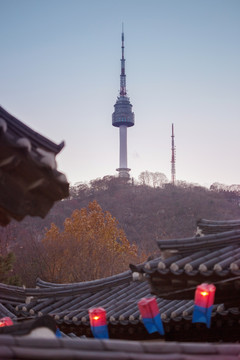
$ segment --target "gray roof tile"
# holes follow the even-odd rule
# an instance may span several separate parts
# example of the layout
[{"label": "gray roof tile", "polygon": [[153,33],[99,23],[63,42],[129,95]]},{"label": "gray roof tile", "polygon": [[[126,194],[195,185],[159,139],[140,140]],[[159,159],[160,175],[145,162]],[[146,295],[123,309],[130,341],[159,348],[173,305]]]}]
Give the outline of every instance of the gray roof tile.
[{"label": "gray roof tile", "polygon": [[[125,325],[142,323],[137,303],[143,297],[148,297],[152,296],[148,282],[131,281],[131,276],[126,277],[126,273],[122,273],[117,276],[120,286],[117,281],[113,282],[111,278],[101,279],[100,283],[102,288],[99,292],[97,287],[94,293],[92,290],[92,282],[84,283],[84,292],[77,294],[77,285],[81,290],[83,283],[74,284],[75,295],[68,295],[62,290],[71,288],[70,284],[60,286],[51,286],[55,291],[54,293],[48,293],[47,297],[43,298],[41,292],[51,288],[50,283],[48,288],[38,289],[38,296],[35,296],[28,305],[19,302],[15,310],[19,317],[40,316],[46,314],[53,316],[57,323],[61,324],[84,325],[89,326],[88,308],[102,306],[106,309],[109,324],[117,325],[118,324]],[[161,313],[162,320],[165,322],[191,319],[193,308],[193,300],[168,300],[161,298],[157,298],[157,302]],[[214,304],[213,315],[217,314],[227,314],[225,309]],[[31,294],[31,289],[24,289],[29,294]],[[91,291],[87,292],[88,284]],[[121,284],[124,278],[126,284]],[[42,283],[39,279],[38,284]],[[11,298],[14,296],[11,292]]]},{"label": "gray roof tile", "polygon": [[4,305],[0,303],[0,318],[6,317],[10,317],[13,321],[14,320],[16,319],[16,315],[14,309],[10,309],[14,311],[11,311],[9,309],[9,304],[7,308],[7,305]]},{"label": "gray roof tile", "polygon": [[[158,240],[158,245],[163,254],[163,256],[139,265],[130,265],[133,272],[152,274],[156,272],[164,276],[168,274],[177,275],[185,274],[192,277],[200,274],[203,276],[215,275],[220,277],[225,276],[240,276],[240,230],[238,231],[231,231],[219,234],[209,235],[202,237],[195,237],[182,239],[166,240]],[[164,252],[170,249],[170,254],[167,258],[164,258]],[[174,254],[170,255],[172,250]]]},{"label": "gray roof tile", "polygon": [[99,360],[103,359],[136,360],[164,360],[198,360],[202,359],[207,360],[235,360],[239,359],[240,351],[240,344],[234,344],[191,343],[171,342],[160,342],[132,341],[85,339],[78,340],[74,339],[35,339],[27,337],[8,336],[0,336],[0,345],[1,359],[5,360],[18,358],[35,360],[36,359],[46,360],[47,359],[77,359]]}]

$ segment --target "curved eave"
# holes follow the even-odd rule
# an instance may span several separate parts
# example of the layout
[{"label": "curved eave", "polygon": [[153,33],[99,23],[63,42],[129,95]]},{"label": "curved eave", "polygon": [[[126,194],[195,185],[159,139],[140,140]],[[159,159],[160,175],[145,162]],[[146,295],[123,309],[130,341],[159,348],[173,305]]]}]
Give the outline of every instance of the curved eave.
[{"label": "curved eave", "polygon": [[36,280],[36,285],[41,288],[39,291],[42,292],[44,288],[50,289],[54,289],[54,292],[59,292],[59,293],[68,291],[72,294],[75,290],[78,293],[82,291],[85,292],[91,291],[96,292],[106,287],[112,286],[116,286],[129,283],[132,279],[131,270],[124,271],[125,272],[108,277],[95,280],[88,281],[75,283],[61,284],[47,282],[39,278]]},{"label": "curved eave", "polygon": [[64,146],[64,142],[63,140],[60,144],[56,144],[47,138],[41,135],[19,120],[8,112],[2,107],[0,105],[0,118],[4,119],[7,123],[8,128],[7,132],[15,138],[25,138],[29,139],[31,143],[33,148],[37,148],[39,147],[43,148],[48,151],[57,154],[61,151]]},{"label": "curved eave", "polygon": [[69,196],[69,185],[64,174],[58,171],[55,156],[60,151],[64,144],[57,145],[33,131],[25,125],[1,108],[0,109],[0,174],[1,178],[0,187],[0,225],[5,226],[13,219],[20,221],[27,215],[45,217],[48,212],[55,202]]},{"label": "curved eave", "polygon": [[225,220],[221,221],[213,220],[199,219],[197,222],[198,231],[205,235],[219,233],[234,230],[240,230],[240,220]]}]

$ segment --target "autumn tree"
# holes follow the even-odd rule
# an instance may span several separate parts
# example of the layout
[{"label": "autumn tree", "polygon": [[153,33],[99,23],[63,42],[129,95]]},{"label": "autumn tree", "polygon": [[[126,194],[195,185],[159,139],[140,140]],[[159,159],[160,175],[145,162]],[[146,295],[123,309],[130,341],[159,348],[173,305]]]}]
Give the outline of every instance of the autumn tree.
[{"label": "autumn tree", "polygon": [[108,211],[104,212],[99,204],[95,201],[89,203],[88,207],[73,211],[71,217],[66,219],[64,223],[64,228],[62,231],[53,223],[42,241],[44,249],[46,266],[44,276],[48,281],[61,282],[61,283],[91,280],[108,276],[127,270],[130,262],[136,262],[140,261],[137,252],[137,247],[129,243],[123,230],[119,228],[117,221]]}]

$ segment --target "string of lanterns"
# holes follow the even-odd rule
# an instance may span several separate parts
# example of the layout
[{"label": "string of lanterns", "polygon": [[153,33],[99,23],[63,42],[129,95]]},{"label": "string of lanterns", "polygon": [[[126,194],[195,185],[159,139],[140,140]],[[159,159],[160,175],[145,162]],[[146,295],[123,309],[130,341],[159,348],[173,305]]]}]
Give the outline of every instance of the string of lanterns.
[{"label": "string of lanterns", "polygon": [[[212,311],[215,295],[216,287],[212,284],[203,283],[203,284],[197,286],[195,293],[194,304],[194,308],[193,312],[192,323],[205,323],[209,329],[211,325],[211,317]],[[164,329],[163,324],[161,318],[160,311],[155,297],[151,297],[149,298],[143,298],[138,302],[138,306],[142,319],[144,325],[149,334],[157,332],[161,335],[164,335]],[[105,339],[109,338],[107,327],[106,315],[106,311],[102,308],[94,308],[89,310],[89,314],[91,330],[94,337],[97,338]]]},{"label": "string of lanterns", "polygon": [[[214,302],[216,287],[212,284],[203,283],[203,284],[197,286],[195,291],[193,315],[192,318],[192,323],[205,323],[208,329],[211,325],[211,315]],[[164,329],[159,308],[155,297],[150,297],[148,298],[143,298],[138,302],[138,306],[142,319],[144,325],[149,334],[157,332],[161,335],[164,335]],[[109,337],[107,322],[107,318],[105,309],[101,307],[91,308],[88,310],[91,330],[94,338],[103,339],[108,339]],[[0,327],[13,325],[12,320],[8,317],[0,319]]]}]

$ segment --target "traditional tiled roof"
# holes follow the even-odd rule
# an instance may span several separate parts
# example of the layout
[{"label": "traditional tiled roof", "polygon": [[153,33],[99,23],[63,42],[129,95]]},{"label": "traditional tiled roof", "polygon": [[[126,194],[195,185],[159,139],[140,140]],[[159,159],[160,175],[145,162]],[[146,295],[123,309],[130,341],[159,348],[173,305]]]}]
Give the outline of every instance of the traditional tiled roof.
[{"label": "traditional tiled roof", "polygon": [[213,220],[199,219],[197,222],[197,234],[206,235],[210,234],[214,234],[233,230],[240,230],[240,220],[231,220],[219,221]]},{"label": "traditional tiled roof", "polygon": [[[159,334],[149,336],[144,328],[137,304],[141,298],[153,296],[147,281],[133,281],[131,270],[108,278],[88,282],[62,285],[64,284],[51,284],[38,279],[38,286],[43,286],[45,287],[33,289],[16,287],[0,284],[0,303],[15,315],[19,319],[37,318],[41,316],[48,315],[52,316],[62,331],[75,333],[77,336],[84,335],[91,337],[88,312],[89,308],[102,306],[106,310],[110,336],[112,338],[129,338],[133,339],[160,338]],[[176,300],[176,296],[169,300],[161,297],[157,297],[157,301],[165,330],[165,339],[192,340],[197,341],[201,333],[202,339],[207,339],[212,334],[215,336],[212,341],[219,338],[224,339],[223,330],[232,322],[232,328],[238,326],[238,322],[240,318],[239,306],[227,308],[220,304],[214,304],[212,314],[212,325],[214,329],[213,333],[206,332],[205,326],[199,327],[192,323],[193,305],[193,297],[189,299]]]},{"label": "traditional tiled roof", "polygon": [[1,360],[17,359],[46,360],[50,359],[67,360],[73,359],[80,360],[84,359],[91,360],[157,360],[224,360],[228,359],[235,360],[239,359],[240,353],[240,344],[234,344],[188,343],[170,342],[125,341],[117,340],[80,339],[80,341],[73,339],[67,339],[63,338],[57,339],[49,339],[22,337],[16,336],[4,335],[0,337],[0,348]]},{"label": "traditional tiled roof", "polygon": [[[0,291],[4,289],[0,299],[2,303],[15,305],[14,311],[20,317],[36,317],[46,315],[52,315],[58,324],[74,325],[78,326],[80,325],[89,326],[88,308],[103,306],[107,313],[107,317],[109,324],[116,325],[135,325],[141,323],[141,317],[137,303],[141,298],[153,296],[151,292],[147,281],[132,281],[131,270],[117,275],[103,279],[80,283],[61,285],[48,283],[38,279],[38,286],[44,286],[43,288],[33,289],[22,288],[4,285],[0,285]],[[171,321],[190,321],[192,316],[193,308],[193,300],[168,300],[161,298],[157,298],[157,302],[161,313],[162,320],[167,323]],[[224,316],[232,311],[231,309],[225,310],[223,305],[213,305],[213,317],[217,316]],[[237,313],[235,308],[235,314],[239,315],[239,310]]]},{"label": "traditional tiled roof", "polygon": [[[68,296],[57,299],[53,296],[41,300],[37,300],[32,299],[30,303],[19,304],[16,309],[19,317],[33,317],[42,316],[48,314],[52,316],[58,324],[81,326],[89,326],[89,321],[88,308],[103,306],[106,311],[108,323],[112,325],[124,325],[124,326],[141,324],[141,316],[137,304],[142,297],[148,297],[153,296],[150,292],[147,282],[136,282],[132,282],[128,285],[115,287],[111,289],[107,288],[100,292],[94,293],[85,293],[85,296],[82,295]],[[164,323],[184,321],[191,321],[192,317],[194,300],[168,300],[161,298],[157,298],[157,302],[161,313],[161,317]],[[222,304],[218,305],[214,304],[212,316],[225,316],[228,314],[240,315],[239,309],[231,309],[225,310]],[[56,296],[60,295],[56,292]]]},{"label": "traditional tiled roof", "polygon": [[[141,318],[137,304],[142,297],[147,297],[152,296],[148,283],[140,281],[132,281],[132,277],[131,270],[117,275],[103,279],[92,281],[73,284],[60,285],[48,283],[38,279],[37,284],[45,287],[36,289],[22,288],[0,284],[0,301],[6,306],[10,306],[19,317],[35,317],[48,314],[54,317],[58,324],[89,325],[88,308],[101,306],[106,309],[107,313],[108,322],[115,325],[119,324],[124,325],[133,324],[137,324],[141,322]],[[191,316],[193,308],[193,301],[171,301],[163,299],[156,299],[161,310],[162,319],[167,322],[178,317],[178,320]],[[213,311],[222,310],[216,306]]]},{"label": "traditional tiled roof", "polygon": [[[158,246],[163,254],[163,256],[157,258],[136,266],[132,265],[131,269],[137,272],[150,274],[156,272],[163,275],[171,274],[176,275],[180,275],[184,274],[192,277],[200,274],[202,277],[217,276],[217,277],[236,276],[240,276],[240,230],[239,230],[209,235],[201,237],[196,236],[189,238],[169,240],[158,240],[157,242]],[[166,257],[166,252],[169,255]]]},{"label": "traditional tiled roof", "polygon": [[0,303],[0,318],[9,317],[13,320],[17,319],[14,308],[10,305],[10,309],[6,306],[4,306],[4,305]]},{"label": "traditional tiled roof", "polygon": [[39,316],[49,314],[53,316],[58,323],[81,325],[80,324],[89,326],[88,308],[101,306],[106,309],[109,323],[114,324],[126,324],[131,323],[135,324],[140,321],[137,303],[142,297],[151,296],[147,282],[133,282],[130,270],[123,273],[107,278],[98,280],[79,283],[62,285],[51,284],[38,280],[37,285],[45,287],[38,289],[26,289],[26,295],[30,301],[28,304],[20,304],[16,307],[20,316]]},{"label": "traditional tiled roof", "polygon": [[7,225],[11,219],[21,220],[27,215],[44,217],[52,206],[54,202],[68,196],[69,192],[69,185],[64,174],[60,173],[57,169],[55,157],[63,147],[64,143],[57,145],[28,127],[1,107],[0,108],[0,174],[1,178],[0,189],[0,225]]},{"label": "traditional tiled roof", "polygon": [[24,287],[20,287],[12,285],[8,285],[6,284],[0,283],[0,303],[6,303],[16,305],[20,303],[21,302],[25,301],[26,297],[26,292],[25,294],[26,289]]},{"label": "traditional tiled roof", "polygon": [[233,230],[227,232],[202,236],[197,236],[189,238],[168,240],[158,240],[157,243],[161,251],[162,256],[138,265],[130,265],[134,278],[139,279],[144,275],[148,279],[153,293],[161,297],[169,299],[192,299],[196,286],[203,282],[210,282],[215,284],[217,288],[216,295],[216,301],[219,303],[224,303],[227,307],[238,306],[240,273],[240,230]]},{"label": "traditional tiled roof", "polygon": [[180,254],[190,254],[197,251],[204,250],[212,251],[220,249],[228,245],[232,245],[239,246],[240,242],[240,230],[233,230],[231,231],[203,236],[197,236],[188,238],[178,239],[161,240],[157,240],[157,245],[161,251],[168,250],[172,250]]}]

